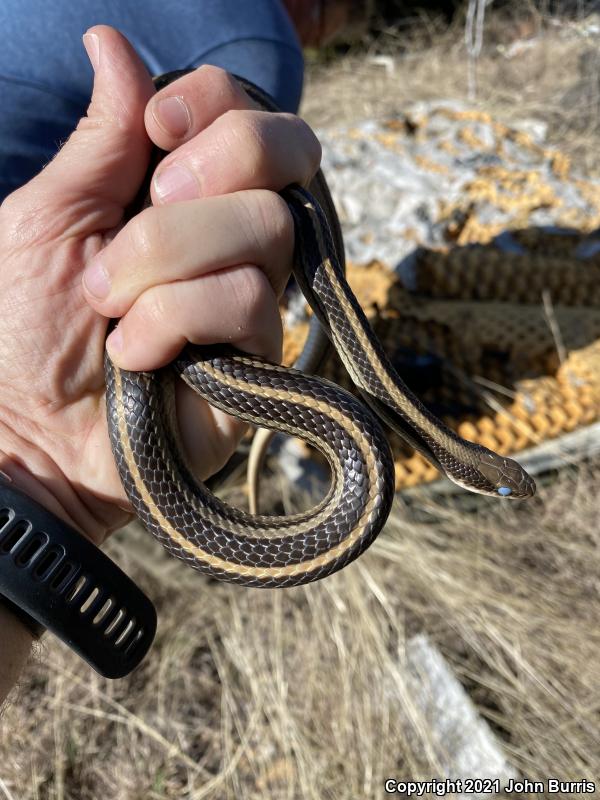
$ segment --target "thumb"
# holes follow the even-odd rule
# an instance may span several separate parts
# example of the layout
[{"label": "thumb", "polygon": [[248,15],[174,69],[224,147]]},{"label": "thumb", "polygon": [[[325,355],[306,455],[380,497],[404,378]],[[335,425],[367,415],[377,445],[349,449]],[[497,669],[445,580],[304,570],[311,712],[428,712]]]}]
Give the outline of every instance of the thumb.
[{"label": "thumb", "polygon": [[151,145],[145,129],[144,112],[146,104],[155,91],[150,77],[143,63],[129,42],[117,30],[105,25],[91,27],[82,39],[94,70],[94,87],[87,115],[81,119],[76,129],[56,156],[28,186],[35,184],[33,196],[45,219],[53,219],[52,226],[56,234],[56,226],[72,235],[85,233],[116,226],[121,219],[123,208],[134,198],[147,167]]}]

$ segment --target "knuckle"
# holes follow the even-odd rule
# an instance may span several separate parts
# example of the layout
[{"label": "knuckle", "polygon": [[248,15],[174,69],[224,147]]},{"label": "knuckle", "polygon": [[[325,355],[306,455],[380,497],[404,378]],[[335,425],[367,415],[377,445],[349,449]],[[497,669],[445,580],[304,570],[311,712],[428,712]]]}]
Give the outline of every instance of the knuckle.
[{"label": "knuckle", "polygon": [[253,318],[260,315],[271,292],[270,285],[265,275],[258,267],[249,266],[237,270],[234,279],[236,286],[236,294],[240,308],[248,314],[249,318]]},{"label": "knuckle", "polygon": [[257,214],[256,203],[252,203],[252,196],[258,193],[255,191],[239,192],[231,196],[232,204],[232,216],[248,242],[251,249],[255,250],[260,247],[261,232],[258,228],[261,223],[261,215]]},{"label": "knuckle", "polygon": [[262,113],[244,110],[230,109],[220,117],[220,122],[224,143],[228,153],[238,153],[246,165],[254,172],[258,172],[261,166],[267,157],[267,144],[263,127],[260,118]]},{"label": "knuckle", "polygon": [[292,226],[292,219],[287,205],[281,196],[274,192],[263,190],[259,190],[256,195],[256,215],[264,236],[270,239],[280,239],[285,237],[289,233]]},{"label": "knuckle", "polygon": [[288,123],[296,129],[298,135],[298,139],[302,144],[302,151],[306,164],[306,169],[310,177],[316,173],[320,165],[322,156],[322,148],[319,140],[309,125],[299,116],[287,113],[280,115],[289,122]]},{"label": "knuckle", "polygon": [[228,71],[222,68],[214,65],[206,64],[197,68],[197,74],[202,76],[203,82],[210,83],[212,87],[216,92],[227,95],[239,95],[241,91],[238,83]]},{"label": "knuckle", "polygon": [[229,109],[220,116],[215,124],[216,146],[220,156],[230,164],[234,172],[243,175],[248,186],[269,186],[274,176],[273,172],[274,164],[284,171],[289,182],[308,183],[320,166],[322,151],[320,142],[308,124],[298,116],[291,114],[249,110]]},{"label": "knuckle", "polygon": [[224,296],[229,297],[232,318],[238,321],[237,334],[243,334],[243,338],[253,337],[261,330],[269,316],[269,305],[274,295],[268,280],[262,271],[258,267],[247,266],[225,271],[221,274],[224,281]]},{"label": "knuckle", "polygon": [[[231,196],[234,200],[234,217],[238,228],[243,234],[247,242],[248,262],[261,266],[264,270],[260,275],[277,297],[284,288],[292,261],[294,242],[294,225],[292,215],[284,199],[276,193],[266,190],[247,190]],[[278,254],[274,261],[274,253]]]},{"label": "knuckle", "polygon": [[129,243],[132,253],[133,263],[139,262],[143,264],[155,261],[165,255],[165,244],[160,222],[160,215],[156,213],[155,208],[146,208],[128,223]]},{"label": "knuckle", "polygon": [[161,290],[154,288],[143,293],[133,308],[137,322],[141,324],[142,331],[146,325],[157,326],[164,326],[166,322],[170,319],[165,296]]},{"label": "knuckle", "polygon": [[266,190],[252,190],[239,193],[240,217],[249,238],[259,250],[263,250],[266,243],[282,246],[293,240],[293,221],[287,204],[279,194]]}]

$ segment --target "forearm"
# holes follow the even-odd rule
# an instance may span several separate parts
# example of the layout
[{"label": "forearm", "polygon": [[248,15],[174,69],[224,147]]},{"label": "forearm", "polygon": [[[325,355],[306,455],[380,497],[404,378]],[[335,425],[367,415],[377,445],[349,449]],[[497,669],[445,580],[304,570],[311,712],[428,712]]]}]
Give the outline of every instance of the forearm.
[{"label": "forearm", "polygon": [[20,620],[9,611],[0,600],[0,708],[9,692],[16,682],[29,656],[33,640],[33,636]]}]

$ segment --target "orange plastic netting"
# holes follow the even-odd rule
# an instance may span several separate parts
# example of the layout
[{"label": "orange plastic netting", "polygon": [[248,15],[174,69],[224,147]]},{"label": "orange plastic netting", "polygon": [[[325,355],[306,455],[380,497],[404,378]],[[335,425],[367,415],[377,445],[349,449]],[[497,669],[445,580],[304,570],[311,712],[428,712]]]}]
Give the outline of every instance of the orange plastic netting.
[{"label": "orange plastic netting", "polygon": [[[348,279],[386,349],[407,382],[436,414],[463,436],[503,454],[512,454],[598,420],[600,411],[600,254],[578,259],[576,250],[590,241],[584,233],[557,234],[531,229],[512,232],[513,239],[527,250],[522,254],[507,253],[492,245],[450,248],[447,252],[422,250],[416,257],[416,292],[407,292],[395,274],[379,262],[348,266]],[[396,461],[396,485],[398,490],[435,479],[439,473],[419,454],[413,452],[394,434],[391,439]],[[285,333],[284,362],[291,365],[301,348],[307,325],[300,323]],[[324,371],[324,376],[350,390],[351,384],[338,357],[331,357]]]}]

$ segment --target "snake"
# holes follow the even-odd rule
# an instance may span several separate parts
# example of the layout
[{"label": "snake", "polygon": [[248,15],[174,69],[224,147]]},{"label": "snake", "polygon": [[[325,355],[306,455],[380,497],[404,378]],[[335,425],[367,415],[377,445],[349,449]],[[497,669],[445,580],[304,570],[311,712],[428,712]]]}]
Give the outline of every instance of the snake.
[{"label": "snake", "polygon": [[[432,414],[405,384],[389,359],[346,280],[338,218],[324,177],[320,169],[308,188],[290,184],[280,192],[292,215],[295,236],[293,274],[319,325],[338,352],[360,396],[355,396],[318,376],[270,362],[237,350],[227,343],[197,346],[189,342],[169,365],[153,372],[134,372],[118,368],[105,350],[104,361],[108,431],[116,466],[125,491],[139,520],[172,555],[213,578],[252,587],[277,588],[301,585],[328,576],[353,561],[370,546],[384,526],[394,501],[394,464],[384,425],[400,434],[453,481],[468,490],[501,498],[520,499],[533,496],[536,483],[517,462],[461,438]],[[307,511],[285,516],[255,515],[226,503],[195,477],[180,438],[175,409],[175,387],[181,379],[211,405],[252,425],[299,437],[322,452],[330,467],[331,483],[323,499]],[[149,187],[154,168],[164,153],[155,147],[143,185],[125,216],[130,217],[150,202]],[[254,103],[263,110],[278,111],[273,100],[248,80],[236,78]],[[179,70],[154,79],[157,90],[191,70]],[[119,322],[112,319],[107,334]]]}]

